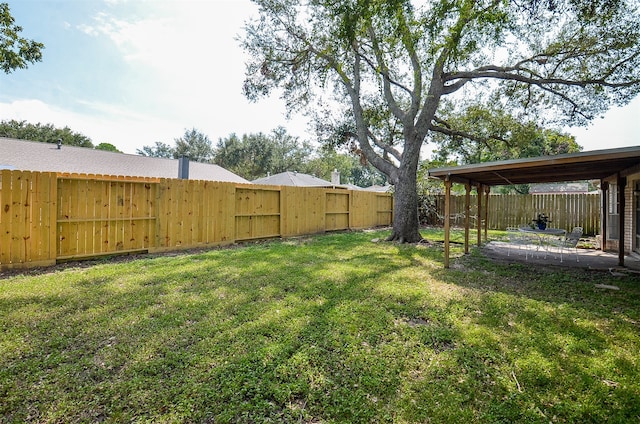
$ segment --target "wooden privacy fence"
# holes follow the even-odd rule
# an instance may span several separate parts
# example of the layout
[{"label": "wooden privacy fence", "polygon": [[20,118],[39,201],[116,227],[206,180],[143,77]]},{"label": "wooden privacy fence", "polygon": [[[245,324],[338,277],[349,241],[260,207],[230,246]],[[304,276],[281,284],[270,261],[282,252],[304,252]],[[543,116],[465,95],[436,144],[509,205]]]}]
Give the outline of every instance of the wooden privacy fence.
[{"label": "wooden privacy fence", "polygon": [[392,224],[393,199],[390,194],[351,190],[299,187],[250,185],[204,181],[28,172],[2,170],[0,178],[0,269],[21,268],[52,265],[58,260],[90,258],[101,255],[144,251],[155,252],[227,244],[234,242],[275,237],[288,237],[336,230],[357,229]]},{"label": "wooden privacy fence", "polygon": [[[488,227],[492,229],[503,230],[509,227],[516,227],[530,224],[537,217],[537,213],[545,213],[552,220],[548,226],[569,230],[576,226],[582,226],[585,234],[594,235],[600,232],[601,195],[596,194],[562,194],[508,195],[495,194],[489,195],[488,208]],[[451,196],[451,225],[464,225],[464,215],[465,195]],[[477,214],[477,196],[472,194],[470,213],[474,226]],[[444,216],[444,195],[436,196],[436,209],[439,216]],[[483,208],[487,206],[483,196]]]}]

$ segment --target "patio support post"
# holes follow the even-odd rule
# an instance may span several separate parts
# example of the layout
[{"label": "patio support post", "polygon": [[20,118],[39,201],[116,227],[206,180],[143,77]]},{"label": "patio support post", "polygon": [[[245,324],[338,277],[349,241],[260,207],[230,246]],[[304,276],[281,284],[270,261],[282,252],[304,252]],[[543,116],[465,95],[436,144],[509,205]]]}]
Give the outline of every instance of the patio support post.
[{"label": "patio support post", "polygon": [[477,209],[477,244],[479,248],[482,243],[482,189],[483,185],[479,184],[477,186],[477,204],[478,202]]},{"label": "patio support post", "polygon": [[468,182],[465,185],[465,233],[464,248],[465,254],[469,254],[469,244],[470,222],[470,198],[471,186]]},{"label": "patio support post", "polygon": [[484,241],[487,242],[488,240],[488,223],[489,219],[488,218],[489,200],[489,196],[491,187],[490,186],[486,186],[484,187],[485,191],[485,198],[484,219]]},{"label": "patio support post", "polygon": [[444,264],[445,268],[449,268],[450,240],[450,203],[451,187],[452,183],[448,177],[444,180],[445,188],[445,208],[444,215],[445,213],[444,222]]},{"label": "patio support post", "polygon": [[622,176],[618,172],[618,186],[619,214],[619,222],[618,253],[618,266],[624,266],[625,246],[625,218],[626,214],[625,207],[625,189],[627,181],[627,178]]},{"label": "patio support post", "polygon": [[604,253],[606,251],[607,239],[608,213],[609,215],[608,207],[609,183],[605,181],[601,181],[601,233],[601,249]]}]

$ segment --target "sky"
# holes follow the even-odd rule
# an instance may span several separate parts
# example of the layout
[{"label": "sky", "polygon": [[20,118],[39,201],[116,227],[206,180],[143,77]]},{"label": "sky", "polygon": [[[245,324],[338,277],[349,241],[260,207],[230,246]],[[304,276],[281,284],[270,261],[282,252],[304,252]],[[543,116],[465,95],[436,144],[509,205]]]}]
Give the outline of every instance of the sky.
[{"label": "sky", "polygon": [[[188,130],[194,128],[208,136],[213,143],[232,134],[269,133],[280,125],[302,140],[314,141],[306,119],[298,114],[287,120],[284,102],[276,96],[253,103],[241,94],[246,56],[236,39],[242,36],[244,23],[257,15],[257,7],[247,0],[8,0],[11,14],[23,29],[21,36],[44,43],[43,61],[7,74],[0,74],[0,120],[16,120],[67,127],[90,138],[95,145],[106,141],[127,154],[160,141],[171,145]],[[624,108],[614,108],[587,128],[566,128],[586,150],[640,145],[640,96]]]}]

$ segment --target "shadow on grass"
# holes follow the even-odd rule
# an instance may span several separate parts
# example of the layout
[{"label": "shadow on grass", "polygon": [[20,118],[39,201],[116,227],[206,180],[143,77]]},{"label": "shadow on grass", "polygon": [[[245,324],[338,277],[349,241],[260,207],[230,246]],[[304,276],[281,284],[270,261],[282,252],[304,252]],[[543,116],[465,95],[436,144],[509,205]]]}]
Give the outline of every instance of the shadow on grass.
[{"label": "shadow on grass", "polygon": [[[620,278],[599,272],[569,269],[550,269],[492,263],[474,252],[471,256],[460,258],[454,270],[435,270],[434,276],[443,282],[463,289],[476,311],[464,338],[475,353],[486,351],[500,354],[502,366],[508,365],[501,373],[507,388],[516,384],[518,391],[504,391],[503,402],[487,407],[487,420],[503,422],[555,420],[577,422],[627,422],[637,420],[640,415],[640,364],[633,352],[639,347],[638,328],[640,301],[638,280],[632,276]],[[619,285],[621,291],[609,291],[596,288],[595,284]],[[464,358],[458,358],[458,363],[464,363]]]},{"label": "shadow on grass", "polygon": [[420,296],[380,295],[375,292],[380,280],[406,268],[407,262],[393,258],[395,252],[373,253],[360,249],[361,240],[348,244],[330,235],[309,246],[285,243],[172,258],[155,258],[116,266],[103,265],[39,277],[42,290],[36,295],[27,290],[0,300],[0,306],[19,341],[14,342],[10,354],[2,359],[3,416],[7,422],[36,421],[79,421],[119,420],[249,422],[270,420],[327,419],[367,422],[394,414],[393,406],[406,368],[404,359],[415,346],[436,352],[451,344],[455,336],[454,330],[432,318],[419,326],[409,325],[409,318],[424,305]]},{"label": "shadow on grass", "polygon": [[617,422],[638,417],[638,346],[637,326],[624,309],[636,305],[633,300],[621,307],[615,299],[598,307],[598,297],[585,289],[553,288],[557,281],[521,270],[497,269],[471,263],[463,270],[442,270],[442,250],[437,246],[403,246],[369,241],[377,236],[355,232],[172,257],[157,257],[122,264],[104,265],[2,283],[0,287],[0,322],[7,331],[0,341],[0,389],[2,422],[93,422],[97,421],[206,422],[429,422],[550,422],[596,422],[605,419]]}]

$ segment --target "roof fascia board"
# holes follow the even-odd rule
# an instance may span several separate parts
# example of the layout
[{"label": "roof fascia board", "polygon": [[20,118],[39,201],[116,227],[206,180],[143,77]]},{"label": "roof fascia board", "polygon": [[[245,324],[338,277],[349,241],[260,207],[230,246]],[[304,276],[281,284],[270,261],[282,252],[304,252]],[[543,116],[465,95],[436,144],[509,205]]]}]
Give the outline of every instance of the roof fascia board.
[{"label": "roof fascia board", "polygon": [[516,168],[521,169],[552,165],[556,165],[576,163],[598,160],[602,160],[622,158],[628,158],[631,154],[640,157],[640,146],[622,148],[590,151],[585,152],[565,154],[550,156],[543,156],[532,158],[524,158],[475,164],[463,165],[453,167],[437,168],[428,171],[428,175],[438,178],[445,175],[454,175],[466,171],[476,172],[497,171]]}]

